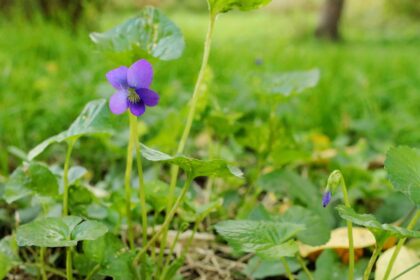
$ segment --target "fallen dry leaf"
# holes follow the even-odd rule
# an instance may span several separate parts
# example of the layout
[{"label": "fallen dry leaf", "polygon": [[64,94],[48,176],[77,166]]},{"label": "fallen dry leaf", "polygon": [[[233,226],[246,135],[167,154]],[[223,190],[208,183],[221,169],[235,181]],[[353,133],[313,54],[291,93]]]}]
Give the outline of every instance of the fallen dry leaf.
[{"label": "fallen dry leaf", "polygon": [[[416,255],[415,251],[403,246],[400,251],[395,261],[389,277],[388,279],[392,279],[396,276],[419,262],[420,258]],[[391,257],[396,247],[392,247],[383,253],[379,258],[376,264],[375,280],[382,280],[387,268]],[[420,266],[415,267],[415,268],[398,278],[398,280],[413,280],[420,279]]]}]

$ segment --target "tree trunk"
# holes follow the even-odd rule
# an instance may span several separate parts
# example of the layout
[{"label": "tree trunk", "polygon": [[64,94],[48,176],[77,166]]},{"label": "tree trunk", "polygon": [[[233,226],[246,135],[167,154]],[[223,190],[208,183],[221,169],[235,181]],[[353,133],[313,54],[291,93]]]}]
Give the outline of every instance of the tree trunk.
[{"label": "tree trunk", "polygon": [[344,5],[344,0],[327,0],[323,8],[321,13],[321,17],[319,25],[316,31],[316,36],[319,38],[324,38],[337,41],[336,40],[340,40],[339,25]]}]

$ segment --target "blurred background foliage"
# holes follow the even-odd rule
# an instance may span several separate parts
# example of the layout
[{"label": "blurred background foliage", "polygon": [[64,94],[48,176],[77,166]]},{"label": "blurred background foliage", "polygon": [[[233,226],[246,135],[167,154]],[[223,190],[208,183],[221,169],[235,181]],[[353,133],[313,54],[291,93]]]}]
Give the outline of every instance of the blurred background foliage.
[{"label": "blurred background foliage", "polygon": [[[319,68],[322,74],[319,85],[281,107],[277,113],[284,126],[285,145],[298,145],[306,147],[311,151],[353,145],[363,140],[372,154],[383,154],[390,145],[403,144],[418,146],[420,142],[420,119],[418,115],[420,104],[420,70],[418,66],[420,39],[419,0],[361,0],[345,1],[340,30],[342,40],[335,43],[316,39],[315,34],[322,8],[326,1],[316,0],[274,0],[272,4],[260,11],[244,14],[237,13],[219,18],[208,73],[206,92],[198,122],[194,123],[194,133],[211,130],[221,133],[214,125],[220,115],[229,116],[237,131],[237,138],[257,130],[265,122],[268,111],[260,101],[257,93],[262,89],[250,82],[254,76],[264,72],[278,72]],[[157,147],[168,152],[175,147],[184,117],[185,106],[190,96],[202,53],[202,44],[207,22],[206,1],[188,0],[65,0],[59,1],[37,0],[0,0],[1,13],[0,24],[0,49],[0,174],[5,176],[18,165],[19,160],[13,147],[26,151],[44,139],[66,128],[89,100],[100,97],[109,97],[112,92],[103,77],[107,70],[117,65],[116,60],[97,52],[87,35],[92,31],[104,31],[136,14],[137,10],[146,5],[160,6],[178,25],[186,37],[187,47],[182,59],[170,62],[156,62],[155,89],[162,95],[162,105],[144,118],[147,141]],[[100,142],[88,140],[76,157],[100,176],[109,166],[110,162],[121,160],[124,154],[105,140]],[[64,154],[53,152],[63,147],[53,147],[45,159],[55,163]],[[198,137],[192,153],[199,153],[202,139]],[[104,153],[111,146],[116,153]],[[134,61],[134,57],[127,57],[126,61]],[[209,106],[217,109],[210,113]]]}]

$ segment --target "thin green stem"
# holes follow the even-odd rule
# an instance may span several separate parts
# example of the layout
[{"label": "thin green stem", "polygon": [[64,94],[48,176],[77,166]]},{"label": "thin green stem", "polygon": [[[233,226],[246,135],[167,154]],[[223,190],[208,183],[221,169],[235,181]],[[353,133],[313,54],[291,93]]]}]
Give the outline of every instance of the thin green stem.
[{"label": "thin green stem", "polygon": [[[383,280],[387,280],[389,278],[392,268],[397,257],[402,247],[407,239],[408,238],[404,238],[400,239],[392,255],[383,279]],[[407,227],[408,230],[410,230],[416,225],[418,220],[420,217],[420,210],[417,210],[415,214]]]},{"label": "thin green stem", "polygon": [[40,269],[41,275],[43,280],[47,280],[48,278],[46,274],[45,265],[45,253],[46,249],[45,247],[41,247],[40,250],[40,257],[39,255],[40,263]]},{"label": "thin green stem", "polygon": [[98,272],[100,268],[100,264],[97,264],[87,275],[85,279],[85,280],[89,280],[92,279],[93,276]]},{"label": "thin green stem", "polygon": [[147,244],[147,233],[148,223],[147,216],[146,201],[146,197],[144,179],[142,164],[141,153],[141,147],[139,144],[139,140],[138,127],[137,120],[135,116],[129,116],[132,123],[133,134],[134,134],[136,141],[135,140],[136,157],[137,169],[138,173],[139,187],[139,197],[141,205],[142,227],[142,240],[143,244]]},{"label": "thin green stem", "polygon": [[314,279],[311,272],[310,272],[305,263],[305,262],[299,254],[297,255],[297,259],[302,268],[307,276],[309,280],[314,280]]},{"label": "thin green stem", "polygon": [[417,262],[417,263],[411,266],[396,276],[391,280],[395,280],[401,277],[402,276],[415,268],[420,265],[420,262]]},{"label": "thin green stem", "polygon": [[[204,51],[201,65],[197,79],[195,84],[187,119],[181,138],[178,145],[177,152],[178,154],[182,154],[184,151],[186,143],[187,142],[192,125],[197,105],[199,99],[201,86],[204,79],[205,73],[208,63],[211,47],[212,38],[216,16],[211,14],[210,15],[208,29],[204,45]],[[179,171],[179,166],[171,166],[171,178],[170,183],[166,216],[168,216],[174,200],[175,193],[175,189]],[[163,228],[163,237],[161,243],[161,248],[159,256],[159,260],[158,264],[162,265],[163,257],[163,252],[166,246],[166,242],[168,230],[167,228]]]},{"label": "thin green stem", "polygon": [[143,256],[150,247],[160,236],[163,232],[163,229],[167,227],[170,223],[183,199],[185,196],[192,182],[192,178],[188,177],[184,185],[180,195],[173,206],[171,210],[165,219],[164,224],[163,222],[162,226],[152,238],[144,245],[142,249],[136,256],[133,262],[133,264],[135,267],[142,256]]},{"label": "thin green stem", "polygon": [[[351,221],[347,221],[348,238],[349,246],[349,264],[348,279],[350,280],[354,280],[354,264],[355,260],[354,253],[354,241],[353,236],[352,223]],[[341,177],[342,185],[341,183],[342,189],[344,202],[347,207],[351,207],[350,201],[348,197],[347,189],[345,181],[342,175]]]},{"label": "thin green stem", "polygon": [[363,279],[364,280],[369,280],[370,275],[374,265],[378,257],[382,250],[383,246],[383,244],[377,244],[374,250],[367,266],[364,272]]},{"label": "thin green stem", "polygon": [[66,272],[67,280],[71,280],[73,279],[72,264],[72,248],[70,247],[66,247]]},{"label": "thin green stem", "polygon": [[69,189],[68,174],[70,165],[71,155],[73,148],[74,144],[76,141],[76,139],[72,139],[68,141],[68,146],[64,165],[63,178],[63,186],[64,190],[63,195],[63,216],[67,216],[68,214],[68,201]]},{"label": "thin green stem", "polygon": [[[67,277],[65,273],[58,269],[45,265],[45,270],[63,278],[66,279],[66,277]],[[24,266],[30,266],[39,268],[42,265],[39,263],[24,263]]]},{"label": "thin green stem", "polygon": [[285,269],[287,275],[289,279],[290,280],[294,280],[294,278],[289,266],[286,259],[284,257],[280,259],[282,260],[281,261]]},{"label": "thin green stem", "polygon": [[[73,138],[68,141],[68,145],[65,162],[64,166],[63,177],[63,190],[64,188],[63,197],[63,216],[67,216],[69,211],[68,210],[68,206],[69,186],[68,175],[70,164],[71,155],[73,148],[74,144],[77,140],[77,138]],[[66,247],[66,272],[67,278],[68,280],[72,280],[73,278],[72,267],[72,260],[71,249],[70,247]]]},{"label": "thin green stem", "polygon": [[[175,238],[172,243],[170,248],[169,253],[166,259],[165,263],[163,267],[163,273],[158,277],[155,279],[159,279],[164,280],[166,276],[169,267],[169,263],[171,259],[171,255],[172,256],[175,249],[176,244],[178,241],[179,237],[181,233],[181,230],[178,230],[176,234]],[[185,250],[186,249],[183,249],[183,253]],[[158,273],[159,275],[159,272]]]},{"label": "thin green stem", "polygon": [[125,191],[126,209],[126,213],[127,225],[128,229],[127,232],[129,245],[131,249],[134,249],[134,232],[132,223],[131,210],[131,195],[132,191],[131,182],[131,178],[133,159],[133,147],[136,143],[136,139],[134,133],[132,117],[130,112],[128,112],[129,118],[129,125],[130,129],[129,140],[127,148],[126,162],[125,179]]}]

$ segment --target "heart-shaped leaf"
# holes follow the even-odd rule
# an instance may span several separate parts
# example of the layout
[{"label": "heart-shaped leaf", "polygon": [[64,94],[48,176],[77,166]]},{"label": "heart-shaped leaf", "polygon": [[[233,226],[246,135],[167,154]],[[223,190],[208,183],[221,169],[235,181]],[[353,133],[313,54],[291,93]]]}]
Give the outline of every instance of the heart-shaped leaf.
[{"label": "heart-shaped leaf", "polygon": [[151,161],[158,162],[162,162],[177,165],[193,178],[203,176],[215,176],[220,177],[233,175],[237,177],[242,177],[242,173],[239,169],[235,167],[230,165],[227,161],[221,159],[207,160],[201,160],[190,158],[186,156],[181,155],[171,156],[162,152],[152,149],[140,143],[142,151],[142,155],[147,159]]},{"label": "heart-shaped leaf", "polygon": [[218,223],[215,227],[217,232],[227,241],[231,247],[238,251],[253,253],[257,254],[261,253],[261,257],[265,257],[272,259],[270,256],[275,256],[275,253],[278,248],[288,249],[284,252],[289,253],[295,249],[294,244],[290,243],[286,245],[284,243],[295,236],[298,233],[305,229],[302,225],[298,224],[267,221],[237,220],[230,220]]},{"label": "heart-shaped leaf", "polygon": [[[247,264],[246,269],[245,267],[244,273],[248,275],[252,279],[265,279],[271,276],[277,276],[286,274],[286,272],[283,265],[279,265],[279,261],[277,260],[272,261],[264,260],[257,256],[253,256]],[[300,266],[298,262],[293,258],[286,258],[289,267],[291,272],[293,273],[299,270]]]},{"label": "heart-shaped leaf", "polygon": [[90,102],[86,105],[81,113],[71,125],[68,129],[60,133],[45,140],[34,148],[28,153],[28,160],[32,160],[40,154],[50,145],[54,143],[59,143],[72,138],[76,138],[87,135],[108,134],[112,132],[110,118],[111,115],[104,99],[96,100]]},{"label": "heart-shaped leaf", "polygon": [[386,224],[382,224],[376,220],[375,216],[368,214],[359,214],[355,212],[352,208],[341,205],[336,207],[340,216],[344,219],[352,222],[355,224],[368,228],[375,236],[377,242],[383,242],[387,237],[392,236],[399,238],[410,237],[416,238],[420,238],[420,232],[418,231],[409,230],[394,225]]},{"label": "heart-shaped leaf", "polygon": [[9,203],[13,202],[29,195],[36,194],[43,196],[48,196],[52,197],[58,195],[58,188],[59,188],[57,179],[47,166],[40,163],[32,162],[28,163],[25,163],[13,172],[5,186],[3,197]]},{"label": "heart-shaped leaf", "polygon": [[314,87],[318,84],[320,77],[320,73],[319,69],[312,69],[314,70],[292,72],[280,73],[271,73],[262,75],[262,84],[261,88],[265,90],[266,92],[274,94],[280,94],[284,96],[288,96],[293,93],[300,93],[306,89]]},{"label": "heart-shaped leaf", "polygon": [[137,47],[151,56],[163,60],[172,60],[181,57],[185,44],[181,31],[177,26],[158,9],[151,7],[147,7],[142,10],[138,16],[134,17],[106,32],[102,33],[91,33],[90,37],[93,42],[105,49],[110,49],[118,52],[131,50],[133,47]]},{"label": "heart-shaped leaf", "polygon": [[122,241],[111,233],[108,233],[95,240],[83,242],[83,246],[84,256],[100,265],[98,273],[100,275],[113,277],[115,279],[135,279],[134,272],[132,268],[132,264],[134,257],[134,253],[127,250]]},{"label": "heart-shaped leaf", "polygon": [[68,216],[60,218],[50,217],[37,220],[27,224],[17,227],[16,239],[19,246],[57,247],[63,247],[76,246],[78,241],[83,240],[93,240],[105,234],[108,230],[106,226],[98,222],[92,221],[83,221],[82,218],[74,216]]},{"label": "heart-shaped leaf", "polygon": [[290,240],[281,244],[272,246],[262,249],[260,249],[256,251],[256,255],[265,260],[281,260],[281,258],[286,257],[293,257],[297,253],[299,248],[298,247],[297,242],[294,240]]},{"label": "heart-shaped leaf", "polygon": [[244,11],[250,10],[257,9],[271,2],[271,0],[208,0],[209,8],[210,6],[210,11],[212,15],[216,15],[220,13],[225,13],[235,8]]},{"label": "heart-shaped leaf", "polygon": [[404,146],[392,148],[388,151],[385,162],[385,168],[388,173],[389,178],[395,188],[404,194],[415,203],[417,207],[420,207],[420,150]]}]

